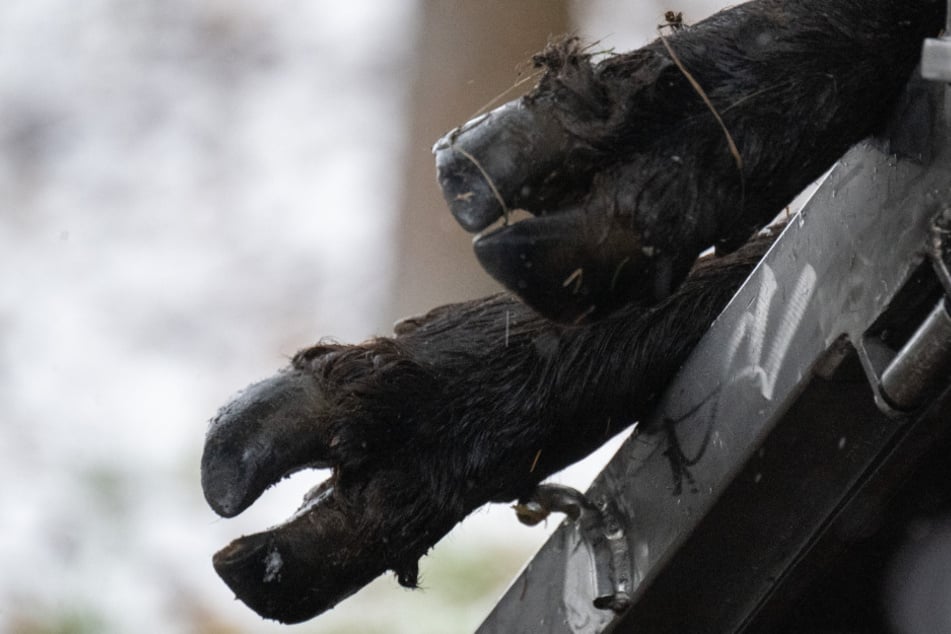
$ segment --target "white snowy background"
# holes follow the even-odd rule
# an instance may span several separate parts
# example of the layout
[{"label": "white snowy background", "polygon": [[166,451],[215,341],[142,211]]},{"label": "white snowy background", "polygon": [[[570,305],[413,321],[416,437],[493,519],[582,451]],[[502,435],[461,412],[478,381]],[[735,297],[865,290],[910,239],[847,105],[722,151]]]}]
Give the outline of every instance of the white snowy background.
[{"label": "white snowy background", "polygon": [[[211,569],[210,555],[233,538],[271,525],[288,515],[317,476],[304,473],[272,490],[240,518],[223,522],[206,507],[199,488],[198,463],[207,420],[236,390],[282,366],[292,352],[324,335],[352,342],[389,330],[377,317],[388,295],[401,146],[434,140],[404,138],[401,133],[417,8],[414,2],[331,2],[224,0],[147,2],[123,0],[13,0],[0,4],[0,532],[0,632],[439,632],[472,630],[546,533],[517,526],[507,509],[478,513],[445,540],[423,564],[424,592],[407,592],[387,577],[314,622],[290,628],[263,622],[233,598]],[[636,2],[577,2],[577,19],[590,38],[623,49],[648,41],[657,25]],[[697,19],[720,2],[683,2]],[[596,467],[588,466],[567,479],[582,486]]]}]

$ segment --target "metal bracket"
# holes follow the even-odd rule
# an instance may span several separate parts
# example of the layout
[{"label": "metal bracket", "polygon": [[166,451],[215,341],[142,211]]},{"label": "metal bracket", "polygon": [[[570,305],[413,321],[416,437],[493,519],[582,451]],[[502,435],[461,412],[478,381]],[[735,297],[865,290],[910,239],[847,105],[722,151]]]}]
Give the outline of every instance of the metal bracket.
[{"label": "metal bracket", "polygon": [[551,512],[563,512],[575,529],[570,536],[575,543],[572,551],[583,560],[578,568],[593,573],[592,583],[593,605],[598,608],[622,612],[630,606],[630,590],[632,575],[627,539],[615,508],[611,500],[603,498],[595,502],[577,490],[566,486],[554,484],[540,484],[530,499],[515,506],[516,513],[520,521],[529,526],[534,525],[547,518]]},{"label": "metal bracket", "polygon": [[[877,321],[856,344],[860,359],[872,385],[877,403],[882,411],[891,417],[901,419],[921,406],[945,384],[951,376],[951,316],[948,303],[951,296],[951,276],[948,271],[951,260],[951,209],[946,208],[933,219],[929,243],[921,246],[926,255],[925,262],[897,295],[893,305],[888,307]],[[919,314],[914,323],[917,327],[895,347],[884,340],[883,332],[890,334],[887,316],[891,312],[908,311],[911,300],[918,300],[923,306],[910,312]]]}]

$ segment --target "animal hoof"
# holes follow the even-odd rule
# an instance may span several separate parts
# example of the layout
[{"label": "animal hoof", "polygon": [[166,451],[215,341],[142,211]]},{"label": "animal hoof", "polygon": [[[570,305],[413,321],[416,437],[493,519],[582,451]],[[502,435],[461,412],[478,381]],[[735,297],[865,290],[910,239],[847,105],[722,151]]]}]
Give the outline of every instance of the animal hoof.
[{"label": "animal hoof", "polygon": [[615,225],[607,237],[598,234],[597,227],[602,226],[579,210],[525,220],[484,235],[475,241],[474,248],[479,262],[490,275],[520,297],[524,302],[549,319],[570,324],[578,324],[602,317],[630,301],[637,300],[645,280],[650,280],[654,268],[651,259],[645,256],[638,235],[633,231]]},{"label": "animal hoof", "polygon": [[503,216],[509,209],[521,209],[534,212],[561,200],[569,180],[565,176],[569,153],[575,151],[572,138],[558,121],[553,111],[538,104],[528,107],[523,100],[517,100],[479,117],[445,135],[434,145],[438,181],[450,211],[463,228],[471,232],[481,231]]},{"label": "animal hoof", "polygon": [[330,449],[323,435],[324,428],[318,423],[325,400],[312,376],[302,372],[288,371],[251,385],[220,410],[210,424],[201,461],[201,477],[203,492],[208,503],[215,512],[224,517],[235,517],[253,503],[267,487],[296,471],[310,467],[327,467],[330,461]]}]

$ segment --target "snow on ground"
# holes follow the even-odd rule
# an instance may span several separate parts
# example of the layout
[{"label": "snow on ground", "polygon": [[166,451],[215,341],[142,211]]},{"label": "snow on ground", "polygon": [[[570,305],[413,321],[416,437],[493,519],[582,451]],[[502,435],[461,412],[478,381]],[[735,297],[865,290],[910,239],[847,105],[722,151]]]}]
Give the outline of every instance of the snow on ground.
[{"label": "snow on ground", "polygon": [[196,466],[207,419],[233,391],[285,364],[285,357],[320,334],[357,341],[382,328],[374,319],[386,297],[388,244],[400,171],[391,165],[399,145],[407,51],[404,38],[412,33],[414,3],[328,3],[243,1],[131,3],[120,0],[37,0],[0,5],[0,399],[4,411],[0,467],[0,631],[196,631],[218,621],[258,631],[260,622],[231,598],[210,567],[210,553],[240,533],[262,528],[293,511],[307,482],[278,489],[246,520],[221,522],[203,505]]}]

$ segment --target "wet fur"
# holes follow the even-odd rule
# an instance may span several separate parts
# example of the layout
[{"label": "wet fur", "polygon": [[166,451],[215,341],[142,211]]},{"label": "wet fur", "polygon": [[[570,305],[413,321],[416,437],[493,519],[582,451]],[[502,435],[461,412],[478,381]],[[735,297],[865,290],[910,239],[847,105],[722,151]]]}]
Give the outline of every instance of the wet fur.
[{"label": "wet fur", "polygon": [[[738,247],[856,142],[881,129],[920,57],[922,39],[940,29],[945,3],[931,0],[760,0],[736,6],[690,27],[671,32],[640,50],[596,60],[575,40],[561,41],[534,58],[545,73],[537,89],[519,102],[520,108],[493,115],[490,122],[456,134],[438,158],[447,201],[456,214],[464,213],[469,226],[480,230],[500,215],[493,200],[481,200],[477,185],[485,178],[457,148],[474,156],[511,208],[524,208],[538,216],[480,236],[475,242],[476,252],[486,269],[504,285],[549,318],[569,322],[601,317],[631,302],[652,303],[667,295],[684,277],[698,254],[713,244],[722,253]],[[540,160],[521,160],[514,169],[504,156],[532,144],[552,155]],[[561,284],[573,270],[584,270],[585,281],[579,290]],[[533,139],[540,132],[557,141]],[[464,190],[478,194],[457,199]],[[737,157],[727,140],[735,141]]]},{"label": "wet fur", "polygon": [[[203,474],[240,489],[238,471],[268,469],[270,464],[241,464],[247,446],[320,445],[320,461],[334,465],[332,478],[315,489],[299,514],[282,527],[238,539],[215,556],[215,568],[241,599],[262,615],[289,623],[304,620],[326,610],[385,571],[394,570],[401,585],[416,587],[419,558],[470,512],[489,501],[502,502],[525,498],[547,476],[582,458],[645,414],[776,235],[771,231],[729,256],[703,259],[679,290],[654,307],[632,306],[592,325],[573,327],[550,322],[507,293],[444,307],[398,325],[396,337],[375,339],[355,346],[322,343],[298,353],[277,379],[289,388],[257,398],[254,385],[243,398],[254,406],[224,408],[211,426],[203,458]],[[301,410],[296,388],[303,378],[322,396]],[[263,584],[273,552],[282,560],[281,578]],[[289,405],[307,430],[290,429],[282,412]],[[258,491],[280,478],[272,475],[253,485]],[[205,484],[206,497],[217,508],[212,486]],[[243,510],[228,507],[226,516]]]},{"label": "wet fur", "polygon": [[443,307],[400,327],[397,337],[376,339],[357,346],[317,346],[297,354],[292,365],[296,370],[312,373],[326,393],[337,395],[331,406],[333,462],[341,466],[337,492],[345,497],[349,480],[357,481],[386,466],[414,470],[428,491],[426,506],[444,508],[461,517],[487,501],[509,501],[528,495],[542,479],[592,451],[644,414],[692,348],[747,275],[775,233],[770,232],[730,258],[704,259],[678,293],[653,308],[634,307],[588,327],[563,326],[546,320],[508,294]]},{"label": "wet fur", "polygon": [[934,33],[943,15],[942,2],[875,0],[794,1],[770,0],[745,4],[664,37],[684,68],[694,76],[735,140],[742,157],[742,174],[712,113],[659,39],[634,53],[608,57],[595,65],[575,41],[560,43],[535,58],[548,72],[528,101],[550,100],[559,105],[564,125],[587,151],[585,170],[592,180],[578,182],[586,208],[611,210],[609,215],[627,217],[662,248],[675,249],[688,237],[693,254],[715,243],[735,249],[857,141],[880,130],[921,54],[921,39]]}]

